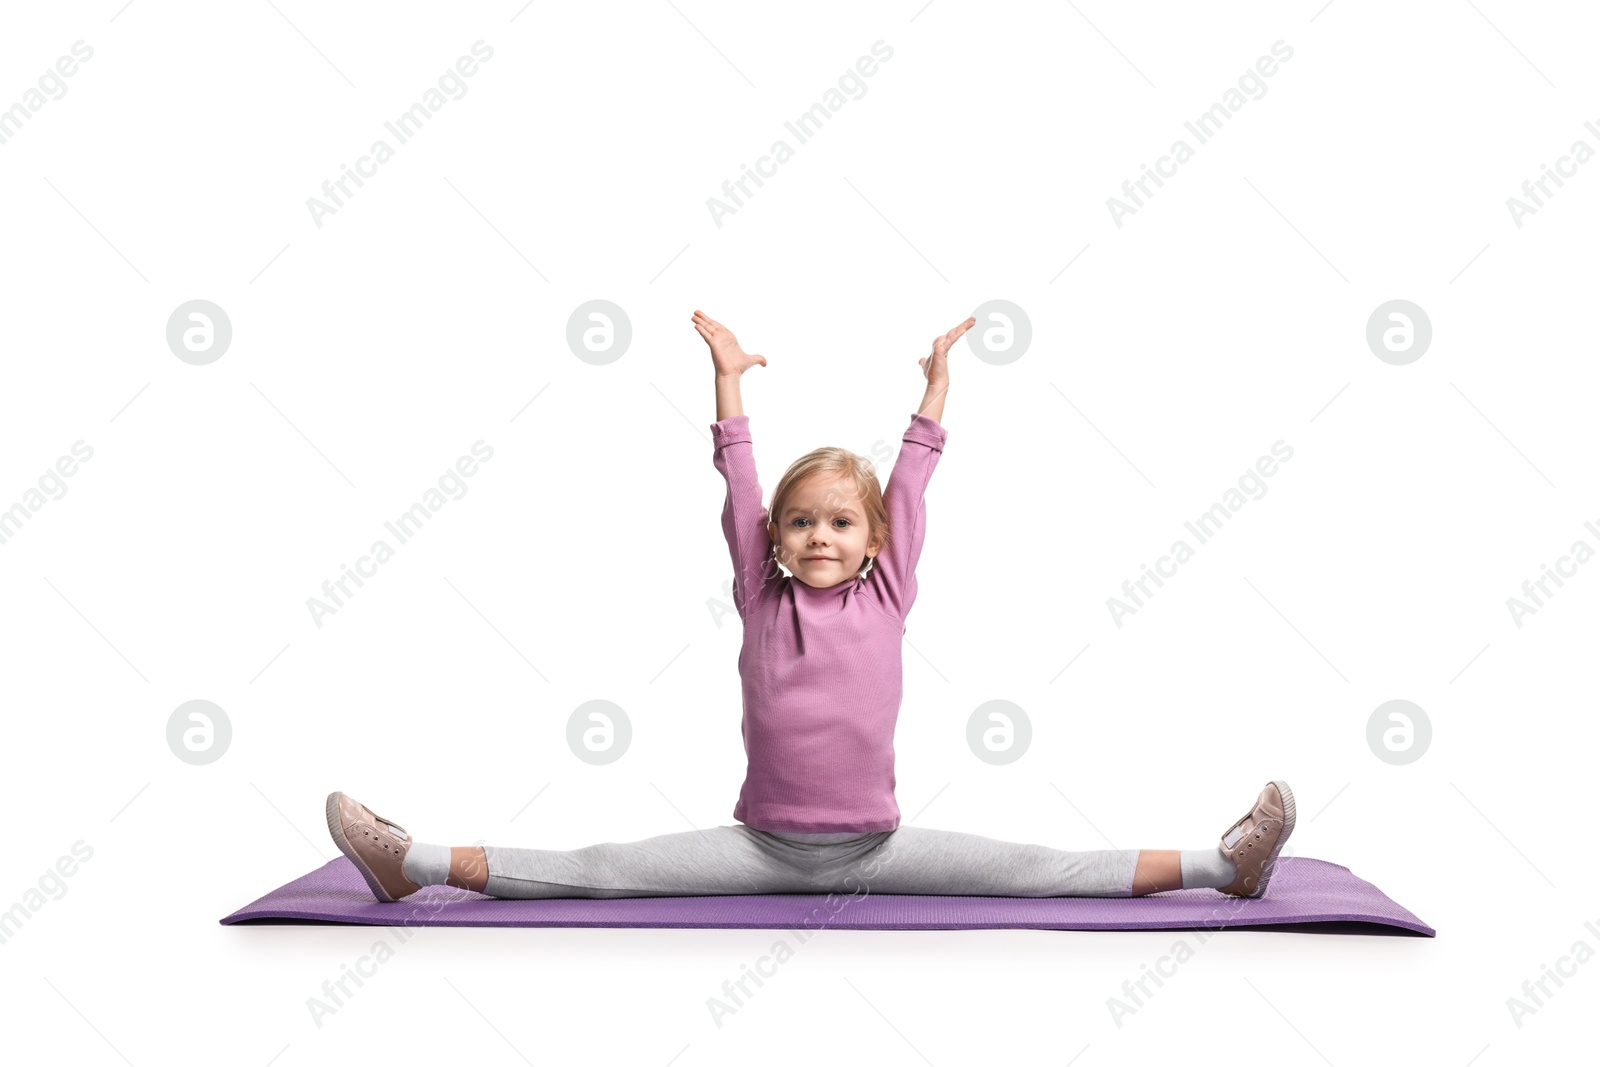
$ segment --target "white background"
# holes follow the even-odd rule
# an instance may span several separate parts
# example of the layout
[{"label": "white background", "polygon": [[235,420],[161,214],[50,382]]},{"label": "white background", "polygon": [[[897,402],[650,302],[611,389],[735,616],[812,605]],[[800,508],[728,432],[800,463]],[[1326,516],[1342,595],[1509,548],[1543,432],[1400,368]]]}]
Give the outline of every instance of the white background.
[{"label": "white background", "polygon": [[[888,1063],[1232,1061],[1261,1049],[1283,1063],[1527,1063],[1588,1040],[1600,966],[1589,962],[1518,1028],[1505,1002],[1600,924],[1592,837],[1594,562],[1517,627],[1505,602],[1597,525],[1593,255],[1600,163],[1588,163],[1518,228],[1505,202],[1600,122],[1592,13],[1578,3],[925,5],[331,5],[114,1],[9,10],[0,43],[0,107],[16,105],[79,39],[94,53],[0,148],[5,388],[0,393],[0,508],[18,504],[78,439],[94,454],[0,549],[5,726],[0,908],[10,908],[80,839],[94,853],[0,950],[8,1050],[88,1064],[414,1062],[796,1063],[829,1056]],[[1190,933],[824,932],[719,1028],[705,1002],[771,946],[778,931],[423,929],[319,1028],[306,1001],[389,932],[359,927],[220,927],[216,919],[335,856],[322,799],[341,788],[428,841],[570,848],[728,823],[742,777],[737,618],[727,612],[710,364],[689,314],[704,308],[770,361],[744,380],[763,486],[821,443],[891,455],[917,403],[930,339],[997,297],[1026,310],[1034,339],[1021,359],[997,366],[957,347],[906,658],[897,793],[907,822],[1065,848],[1209,848],[1270,777],[1290,780],[1301,804],[1293,852],[1347,865],[1439,930],[1437,939],[1238,930],[1210,939],[1120,1028],[1106,1002]],[[305,605],[481,438],[495,452],[428,526],[319,629]],[[1281,439],[1295,452],[1232,521],[1119,629],[1105,605]],[[319,229],[305,205],[481,39],[494,56]],[[1020,704],[1035,730],[1025,758],[992,768],[965,747],[966,717],[993,698]],[[593,698],[618,702],[635,728],[623,759],[593,768],[566,748],[567,716]],[[1433,322],[1432,346],[1406,367],[1379,361],[1364,340],[1368,316],[1390,299],[1414,300]],[[192,698],[224,707],[234,739],[217,763],[190,767],[166,747],[167,717]],[[622,359],[595,367],[567,349],[567,316],[596,297],[625,308],[634,337]],[[1425,708],[1435,735],[1421,760],[1393,767],[1367,748],[1372,709],[1399,697]],[[193,298],[220,304],[234,329],[222,359],[192,367],[166,347],[166,319]],[[894,53],[808,144],[784,130],[881,39]],[[1185,131],[1282,39],[1294,53],[1205,145]],[[1105,203],[1182,136],[1196,154],[1119,229]],[[718,228],[705,203],[783,136],[796,154]]]}]

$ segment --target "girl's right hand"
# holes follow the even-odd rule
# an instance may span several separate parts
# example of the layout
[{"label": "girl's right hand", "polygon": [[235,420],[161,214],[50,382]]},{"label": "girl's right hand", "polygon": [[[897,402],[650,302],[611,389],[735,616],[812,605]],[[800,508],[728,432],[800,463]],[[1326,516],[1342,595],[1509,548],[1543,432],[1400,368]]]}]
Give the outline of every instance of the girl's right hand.
[{"label": "girl's right hand", "polygon": [[750,367],[757,365],[766,366],[767,362],[761,354],[749,354],[744,351],[731,331],[697,309],[693,315],[692,323],[709,345],[717,376],[737,377]]}]

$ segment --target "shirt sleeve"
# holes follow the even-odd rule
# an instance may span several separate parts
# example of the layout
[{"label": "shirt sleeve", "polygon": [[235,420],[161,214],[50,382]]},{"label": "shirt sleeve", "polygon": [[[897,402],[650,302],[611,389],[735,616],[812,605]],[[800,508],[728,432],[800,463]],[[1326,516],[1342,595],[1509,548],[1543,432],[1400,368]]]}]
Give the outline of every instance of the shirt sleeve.
[{"label": "shirt sleeve", "polygon": [[902,446],[884,493],[884,500],[890,523],[890,540],[877,556],[870,574],[886,607],[903,620],[911,608],[917,593],[915,570],[925,536],[925,490],[942,453],[948,432],[940,422],[916,412],[902,438]]},{"label": "shirt sleeve", "polygon": [[773,557],[774,547],[767,533],[768,513],[763,504],[747,416],[739,415],[710,424],[714,448],[713,463],[725,479],[727,490],[721,521],[734,569],[734,602],[742,620],[771,584],[771,580],[781,574]]}]

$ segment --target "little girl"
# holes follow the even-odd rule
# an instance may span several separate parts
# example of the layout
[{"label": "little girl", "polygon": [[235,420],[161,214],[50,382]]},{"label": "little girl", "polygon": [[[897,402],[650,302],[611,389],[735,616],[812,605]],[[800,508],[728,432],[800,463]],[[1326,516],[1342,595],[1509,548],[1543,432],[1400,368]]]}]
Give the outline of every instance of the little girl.
[{"label": "little girl", "polygon": [[747,773],[730,825],[563,851],[488,846],[448,847],[413,840],[402,827],[337,791],[326,799],[329,832],[380,901],[394,902],[429,884],[445,884],[500,898],[621,897],[834,892],[864,888],[890,894],[1125,897],[1206,886],[1234,896],[1261,897],[1295,822],[1295,799],[1285,781],[1269,781],[1250,810],[1225,831],[1217,847],[1197,850],[1065,850],[901,824],[895,797],[893,734],[902,698],[901,640],[917,591],[915,569],[925,535],[924,493],[947,438],[942,422],[950,347],[977,321],[971,317],[933,341],[932,354],[920,360],[927,391],[907,430],[887,487],[881,489],[870,461],[842,448],[818,448],[790,465],[764,509],[740,387],[741,375],[766,358],[745,353],[728,329],[697,310],[691,321],[709,346],[715,372],[714,465],[727,483],[722,525],[734,567],[733,595],[744,630],[740,660]]}]

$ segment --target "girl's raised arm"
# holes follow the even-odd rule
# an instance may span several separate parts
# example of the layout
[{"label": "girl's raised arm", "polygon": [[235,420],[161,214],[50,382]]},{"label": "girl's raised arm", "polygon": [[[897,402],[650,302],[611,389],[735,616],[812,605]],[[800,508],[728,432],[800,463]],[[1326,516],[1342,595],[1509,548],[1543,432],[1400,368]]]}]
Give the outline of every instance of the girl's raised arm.
[{"label": "girl's raised arm", "polygon": [[888,542],[878,554],[868,578],[876,584],[882,602],[897,618],[904,619],[916,598],[917,588],[915,568],[921,553],[926,527],[924,499],[925,489],[940,458],[948,434],[942,424],[922,413],[914,413],[902,439],[902,446],[883,494],[890,530]]},{"label": "girl's raised arm", "polygon": [[917,591],[915,571],[926,533],[924,494],[941,454],[948,433],[940,421],[949,384],[947,360],[948,349],[977,321],[971,317],[934,340],[932,354],[919,360],[927,382],[924,399],[902,438],[902,446],[883,496],[890,523],[889,542],[877,556],[870,577],[875,579],[882,601],[903,621],[915,600]]},{"label": "girl's raised arm", "polygon": [[717,421],[711,425],[714,446],[713,463],[726,480],[727,490],[721,521],[734,569],[734,602],[742,620],[771,579],[781,575],[773,557],[774,547],[767,532],[768,516],[762,498],[747,415],[743,413],[739,377],[751,366],[767,364],[763,356],[745,354],[732,333],[697,310],[692,321],[710,347],[715,370]]}]

